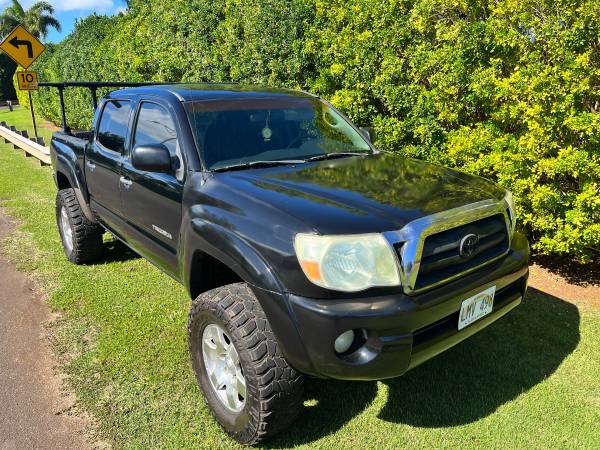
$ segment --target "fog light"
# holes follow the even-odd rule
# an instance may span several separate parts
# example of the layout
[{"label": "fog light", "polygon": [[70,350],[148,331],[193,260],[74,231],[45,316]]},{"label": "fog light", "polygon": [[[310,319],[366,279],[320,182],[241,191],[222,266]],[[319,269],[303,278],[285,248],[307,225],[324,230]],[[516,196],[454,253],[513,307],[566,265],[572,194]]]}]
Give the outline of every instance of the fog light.
[{"label": "fog light", "polygon": [[351,346],[354,340],[354,330],[348,330],[337,337],[334,343],[334,348],[336,352],[340,354],[346,352]]}]

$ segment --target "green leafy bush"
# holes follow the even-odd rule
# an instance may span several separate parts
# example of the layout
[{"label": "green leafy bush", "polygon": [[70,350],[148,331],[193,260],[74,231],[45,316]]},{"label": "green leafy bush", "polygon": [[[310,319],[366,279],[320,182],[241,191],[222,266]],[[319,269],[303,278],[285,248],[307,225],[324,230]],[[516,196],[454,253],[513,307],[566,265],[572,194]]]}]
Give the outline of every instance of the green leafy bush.
[{"label": "green leafy bush", "polygon": [[[597,258],[600,251],[600,5],[597,0],[452,1],[448,0],[291,0],[141,1],[133,1],[129,12],[115,17],[91,16],[78,23],[74,32],[36,65],[44,80],[232,81],[309,89],[328,99],[361,125],[374,126],[381,149],[449,165],[490,178],[515,192],[521,227],[529,234],[538,252],[571,255],[583,260]],[[87,128],[91,114],[88,93],[72,91],[66,95],[70,124]],[[35,97],[44,115],[58,121],[58,105],[54,94],[43,90]]]}]

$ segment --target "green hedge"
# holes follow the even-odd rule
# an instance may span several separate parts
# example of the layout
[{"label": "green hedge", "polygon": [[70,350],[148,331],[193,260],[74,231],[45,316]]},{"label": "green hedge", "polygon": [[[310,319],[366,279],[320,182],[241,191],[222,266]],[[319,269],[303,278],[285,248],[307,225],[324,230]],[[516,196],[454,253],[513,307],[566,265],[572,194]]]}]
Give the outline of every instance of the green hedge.
[{"label": "green hedge", "polygon": [[[133,1],[130,11],[115,17],[91,16],[78,23],[74,32],[35,65],[44,80],[84,80],[231,81],[303,88],[327,98],[361,125],[374,126],[380,148],[437,162],[494,179],[514,192],[522,228],[529,234],[538,252],[571,255],[583,260],[598,259],[600,248],[600,5],[597,0],[571,1],[361,0],[184,0],[171,1]],[[80,127],[89,127],[90,101],[84,92],[68,93],[69,122]],[[58,121],[57,99],[42,90],[35,98],[44,115]]]}]

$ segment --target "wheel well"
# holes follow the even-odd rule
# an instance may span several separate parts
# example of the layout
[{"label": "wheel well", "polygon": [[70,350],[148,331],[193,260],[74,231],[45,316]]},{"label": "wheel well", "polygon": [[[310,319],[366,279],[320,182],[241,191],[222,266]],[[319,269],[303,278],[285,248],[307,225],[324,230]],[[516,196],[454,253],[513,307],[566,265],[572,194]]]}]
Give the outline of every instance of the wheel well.
[{"label": "wheel well", "polygon": [[217,259],[201,251],[195,252],[190,273],[190,293],[193,299],[202,293],[212,289],[230,284],[244,281],[229,267]]},{"label": "wheel well", "polygon": [[71,185],[67,177],[61,172],[57,172],[56,175],[56,179],[57,185],[59,190],[71,188]]}]

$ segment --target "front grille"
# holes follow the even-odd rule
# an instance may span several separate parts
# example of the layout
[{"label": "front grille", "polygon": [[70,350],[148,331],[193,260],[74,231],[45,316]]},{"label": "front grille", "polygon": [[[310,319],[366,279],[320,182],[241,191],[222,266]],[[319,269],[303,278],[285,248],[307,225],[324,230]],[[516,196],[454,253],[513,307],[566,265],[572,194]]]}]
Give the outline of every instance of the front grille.
[{"label": "front grille", "polygon": [[[504,214],[497,214],[492,216],[427,236],[424,241],[422,255],[414,289],[416,290],[424,288],[472,269],[506,253],[509,247],[509,238]],[[470,233],[478,236],[478,241],[470,255],[460,255],[460,248],[461,240]]]}]

